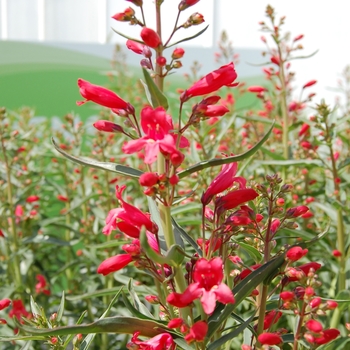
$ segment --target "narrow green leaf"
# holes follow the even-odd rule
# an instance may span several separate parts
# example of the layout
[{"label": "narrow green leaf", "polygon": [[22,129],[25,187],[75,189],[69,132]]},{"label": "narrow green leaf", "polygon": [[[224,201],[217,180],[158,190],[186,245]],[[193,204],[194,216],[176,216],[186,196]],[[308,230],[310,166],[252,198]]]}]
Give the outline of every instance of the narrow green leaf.
[{"label": "narrow green leaf", "polygon": [[78,295],[74,296],[70,295],[66,296],[66,300],[73,301],[77,301],[85,299],[96,298],[98,297],[112,295],[119,292],[120,288],[121,287],[117,287],[113,288],[110,288],[99,290],[92,292]]},{"label": "narrow green leaf", "polygon": [[[59,246],[73,246],[81,241],[77,239],[68,242],[48,235],[37,235],[35,236],[29,237],[23,240],[22,243],[25,244],[30,244],[34,243],[39,244],[51,244]],[[66,225],[54,225],[57,226],[62,226],[74,232],[78,232],[75,230],[71,230],[71,228]]]},{"label": "narrow green leaf", "polygon": [[[87,350],[90,346],[92,342],[96,335],[96,333],[90,333],[85,337],[80,346],[80,350]],[[123,287],[121,287],[117,294],[114,297],[103,314],[100,318],[101,319],[105,318],[109,313],[112,307],[118,299]]]},{"label": "narrow green leaf", "polygon": [[196,34],[190,37],[185,38],[180,40],[176,42],[166,46],[166,48],[170,48],[171,47],[179,44],[179,43],[187,41],[195,38],[199,36],[206,31],[209,26],[208,24],[204,29],[200,31]]},{"label": "narrow green leaf", "polygon": [[31,343],[31,341],[27,341],[21,348],[20,350],[29,350],[31,346],[32,341]]},{"label": "narrow green leaf", "polygon": [[338,170],[340,170],[345,167],[349,165],[350,163],[350,158],[346,158],[346,159],[340,162],[338,166]]},{"label": "narrow green leaf", "polygon": [[291,334],[285,334],[281,336],[283,340],[283,343],[293,343],[294,341],[294,334],[290,333]]},{"label": "narrow green leaf", "polygon": [[301,159],[297,160],[260,160],[256,162],[260,165],[267,165],[286,166],[290,166],[309,165],[313,165],[322,166],[322,162],[318,160],[312,159]]},{"label": "narrow green leaf", "polygon": [[141,230],[140,239],[141,246],[145,251],[146,254],[151,260],[160,264],[167,264],[171,266],[177,266],[181,265],[182,261],[184,260],[185,254],[181,246],[177,245],[172,245],[166,253],[165,255],[161,255],[154,251],[150,246],[148,242],[145,230]]},{"label": "narrow green leaf", "polygon": [[175,338],[174,341],[181,349],[186,350],[194,350],[194,348],[189,345],[183,338]]},{"label": "narrow green leaf", "polygon": [[74,162],[80,164],[99,169],[107,170],[122,175],[137,178],[143,173],[139,170],[129,167],[121,165],[108,162],[102,162],[88,158],[83,158],[74,156],[69,154],[60,148],[56,143],[52,137],[52,142],[56,150],[64,156]]},{"label": "narrow green leaf", "polygon": [[70,326],[59,327],[52,329],[40,329],[23,325],[19,325],[22,331],[33,335],[46,336],[65,335],[74,334],[107,333],[128,334],[132,334],[137,331],[139,331],[141,336],[153,337],[160,333],[167,331],[163,324],[155,321],[143,320],[137,318],[131,317],[115,316],[117,317],[108,317],[101,319],[89,324],[76,325]]},{"label": "narrow green leaf", "polygon": [[65,293],[63,290],[62,294],[61,301],[57,311],[57,322],[60,322],[62,318],[64,312],[65,306]]},{"label": "narrow green leaf", "polygon": [[201,249],[199,249],[198,244],[194,241],[192,237],[188,235],[186,231],[177,223],[173,217],[172,218],[172,224],[174,228],[174,231],[180,232],[179,233],[183,239],[185,239],[195,250],[199,255],[200,256],[202,256],[203,255]]},{"label": "narrow green leaf", "polygon": [[152,107],[155,108],[160,106],[167,110],[169,106],[168,103],[166,96],[164,95],[155,83],[151,76],[149,74],[147,69],[143,68],[143,73],[145,80],[146,87],[145,85],[144,85],[146,92],[149,96]]},{"label": "narrow green leaf", "polygon": [[144,44],[144,42],[138,39],[133,38],[126,35],[120,32],[113,28],[112,29],[113,31],[119,35],[129,40],[131,40],[139,43]]},{"label": "narrow green leaf", "polygon": [[248,244],[245,243],[240,241],[235,241],[235,243],[239,245],[243,250],[247,251],[249,255],[253,258],[255,262],[259,262],[260,261],[262,256],[260,252],[256,249]]},{"label": "narrow green leaf", "polygon": [[217,306],[214,312],[209,319],[209,328],[207,336],[209,338],[218,330],[220,326],[230,315],[233,311],[246,297],[250,295],[253,290],[261,283],[266,279],[284,263],[285,259],[285,254],[282,254],[277,257],[263,265],[256,270],[252,272],[244,279],[234,287],[232,291],[234,295],[235,299],[235,304],[228,304],[225,306],[221,304]]},{"label": "narrow green leaf", "polygon": [[213,350],[220,349],[220,347],[228,341],[234,338],[244,331],[249,325],[256,315],[254,313],[250,318],[243,323],[242,323],[236,328],[232,331],[224,335],[223,335],[218,339],[212,343],[206,348],[209,350]]},{"label": "narrow green leaf", "polygon": [[155,317],[150,317],[146,315],[141,312],[136,308],[135,308],[127,297],[124,291],[122,294],[122,296],[124,304],[126,307],[134,317],[141,319],[153,320],[154,318]]},{"label": "narrow green leaf", "polygon": [[133,286],[133,281],[131,278],[128,284],[128,290],[129,294],[133,301],[134,305],[135,308],[141,313],[146,316],[150,319],[154,319],[153,315],[152,315],[148,309],[140,300]]},{"label": "narrow green leaf", "polygon": [[30,298],[30,305],[31,311],[33,315],[41,315],[41,311],[39,306],[35,302],[32,296]]},{"label": "narrow green leaf", "polygon": [[255,154],[268,138],[274,126],[274,121],[269,130],[259,142],[246,152],[239,155],[223,158],[215,158],[207,161],[203,161],[196,164],[178,173],[180,179],[185,177],[193,173],[207,168],[231,163],[245,159]]}]

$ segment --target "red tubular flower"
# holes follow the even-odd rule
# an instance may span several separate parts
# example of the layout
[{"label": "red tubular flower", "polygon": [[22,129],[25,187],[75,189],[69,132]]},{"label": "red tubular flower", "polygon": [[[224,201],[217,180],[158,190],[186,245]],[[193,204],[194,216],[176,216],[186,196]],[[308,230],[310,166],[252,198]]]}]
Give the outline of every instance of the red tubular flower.
[{"label": "red tubular flower", "polygon": [[122,99],[116,94],[112,91],[100,86],[92,84],[89,82],[82,79],[78,79],[78,85],[80,89],[80,93],[85,99],[85,101],[78,101],[76,105],[81,105],[89,101],[91,101],[102,106],[109,108],[119,109],[126,110],[128,109],[128,103]]},{"label": "red tubular flower", "polygon": [[238,85],[233,83],[237,77],[237,74],[234,67],[234,64],[231,62],[208,74],[204,77],[195,83],[181,95],[181,102],[185,102],[191,98],[197,96],[205,95],[214,92],[218,90],[224,86],[230,86],[230,87]]},{"label": "red tubular flower", "polygon": [[189,335],[188,333],[185,337],[186,342],[189,343],[194,342],[192,341],[201,342],[205,339],[205,337],[208,331],[208,326],[206,322],[204,321],[198,321],[190,328]]},{"label": "red tubular flower", "polygon": [[11,318],[16,317],[20,321],[22,316],[28,318],[30,317],[30,313],[26,311],[25,307],[21,299],[17,299],[12,301],[12,308],[10,312],[9,313],[9,317]]},{"label": "red tubular flower", "polygon": [[263,333],[258,336],[258,341],[263,345],[277,345],[281,343],[282,343],[283,340],[282,339],[278,334],[274,333]]},{"label": "red tubular flower", "polygon": [[312,299],[309,303],[309,305],[313,308],[319,307],[322,301],[320,297],[316,297]]},{"label": "red tubular flower", "polygon": [[61,201],[66,202],[70,201],[69,200],[68,197],[58,194],[56,198]]},{"label": "red tubular flower", "polygon": [[223,278],[223,266],[221,258],[217,257],[209,261],[204,258],[199,259],[196,263],[194,268],[193,277],[194,283],[190,284],[182,294],[173,292],[167,297],[167,301],[172,305],[179,307],[185,307],[191,303],[196,299],[200,298],[205,314],[210,314],[214,311],[216,304],[216,300],[224,304],[230,303],[234,303],[234,298],[231,289],[222,282]]},{"label": "red tubular flower", "polygon": [[127,345],[128,350],[129,349],[148,350],[170,350],[174,349],[175,344],[170,334],[166,333],[162,333],[146,341],[141,341],[138,337],[140,334],[140,332],[135,332],[131,340]]},{"label": "red tubular flower", "polygon": [[271,58],[271,62],[277,65],[280,65],[280,58],[277,56],[272,56]]},{"label": "red tubular flower", "polygon": [[116,196],[119,200],[123,208],[112,209],[108,214],[106,220],[106,224],[102,232],[107,235],[117,228],[124,233],[129,236],[135,238],[139,238],[141,227],[145,226],[147,230],[153,233],[157,233],[158,229],[157,225],[153,223],[147,215],[137,208],[129,204],[122,199],[122,193],[126,187],[124,186],[120,187],[116,185]]},{"label": "red tubular flower", "polygon": [[256,93],[261,93],[267,90],[266,88],[259,86],[250,86],[248,89],[249,92]]},{"label": "red tubular flower", "polygon": [[262,265],[260,264],[257,264],[250,266],[250,268],[244,269],[237,277],[237,279],[242,280],[248,276],[251,272],[257,269]]},{"label": "red tubular flower", "polygon": [[332,310],[338,307],[338,303],[337,302],[332,300],[329,300],[325,303],[327,304],[327,308],[328,310]]},{"label": "red tubular flower", "polygon": [[215,195],[222,192],[231,187],[234,181],[234,177],[237,171],[238,166],[236,162],[235,163],[225,164],[222,167],[222,169],[218,175],[214,179],[210,184],[208,188],[202,196],[201,199],[203,206],[206,206],[212,199]]},{"label": "red tubular flower", "polygon": [[9,299],[3,299],[1,300],[0,301],[0,311],[6,308],[11,304],[11,300]]},{"label": "red tubular flower", "polygon": [[309,207],[302,205],[300,206],[294,207],[287,210],[286,212],[286,216],[287,218],[294,217],[298,217],[304,214],[309,211]]},{"label": "red tubular flower", "polygon": [[305,84],[304,83],[303,89],[306,89],[304,88],[310,87],[316,84],[317,82],[317,80],[312,80],[310,81]]},{"label": "red tubular flower", "polygon": [[298,134],[299,137],[307,133],[310,128],[310,125],[306,123],[303,123],[303,124]]},{"label": "red tubular flower", "polygon": [[[172,119],[170,115],[167,115],[165,109],[162,107],[158,107],[154,109],[150,107],[144,107],[141,112],[141,126],[145,135],[144,137],[136,140],[132,140],[123,145],[122,149],[124,153],[131,154],[145,149],[145,157],[144,162],[147,164],[151,164],[157,160],[158,153],[160,152],[171,159],[172,163],[181,162],[184,157],[176,147],[176,143],[177,135],[172,133],[174,129]],[[181,136],[180,143],[180,148],[189,147],[189,142],[185,137]]]},{"label": "red tubular flower", "polygon": [[170,320],[167,326],[172,329],[175,328],[175,329],[181,327],[183,325],[184,321],[182,318],[175,318]]},{"label": "red tubular flower", "polygon": [[134,52],[135,53],[139,54],[143,54],[145,49],[145,45],[142,44],[131,40],[127,40],[126,44],[127,48]]},{"label": "red tubular flower", "polygon": [[264,324],[263,328],[264,330],[269,329],[272,325],[277,323],[279,319],[282,315],[282,312],[274,310],[272,310],[272,311],[266,314],[264,318]]},{"label": "red tubular flower", "polygon": [[105,132],[110,132],[114,133],[119,132],[123,133],[124,131],[122,127],[121,126],[109,121],[105,120],[98,120],[98,121],[93,124],[93,125],[97,130]]},{"label": "red tubular flower", "polygon": [[103,261],[99,266],[97,270],[97,273],[102,274],[105,276],[109,274],[110,273],[118,271],[126,266],[131,262],[134,260],[130,254],[121,254],[109,258]]},{"label": "red tubular flower", "polygon": [[300,259],[308,253],[308,249],[303,249],[300,247],[296,246],[289,249],[286,255],[287,258],[292,261],[296,261]]},{"label": "red tubular flower", "polygon": [[316,271],[321,268],[322,265],[316,262],[311,262],[298,266],[297,268],[303,271],[305,273],[306,277],[312,268],[315,272]]},{"label": "red tubular flower", "polygon": [[234,208],[244,203],[254,199],[260,195],[253,189],[249,188],[242,188],[237,190],[229,192],[229,193],[221,197],[217,198],[215,205],[220,210],[218,211],[225,210],[229,210]]},{"label": "red tubular flower", "polygon": [[289,291],[283,291],[285,292],[281,292],[280,295],[281,300],[286,301],[290,301],[294,300],[295,296],[295,294],[293,292]]},{"label": "red tubular flower", "polygon": [[36,291],[37,295],[38,294],[42,293],[46,295],[50,295],[51,294],[49,289],[47,287],[47,282],[44,276],[40,274],[39,273],[36,277],[36,278],[38,281],[38,282],[35,287]]},{"label": "red tubular flower", "polygon": [[323,330],[325,331],[321,332],[321,336],[319,337],[315,337],[314,339],[314,343],[318,345],[321,345],[326,344],[335,339],[340,335],[340,331],[336,329],[330,328],[332,329]]},{"label": "red tubular flower", "polygon": [[180,48],[175,48],[172,54],[172,59],[180,59],[184,56],[185,52],[184,49]]},{"label": "red tubular flower", "polygon": [[29,196],[26,200],[27,203],[31,203],[39,200],[40,198],[39,196],[33,195],[31,196]]},{"label": "red tubular flower", "polygon": [[145,172],[147,173],[144,173],[140,176],[139,181],[140,185],[143,186],[151,187],[157,184],[159,180],[159,177],[157,173],[149,172]]},{"label": "red tubular flower", "polygon": [[182,11],[188,8],[189,7],[194,5],[200,1],[201,0],[182,0],[179,5],[178,7],[179,11]]},{"label": "red tubular flower", "polygon": [[140,35],[142,39],[146,45],[152,48],[156,48],[161,44],[161,40],[158,34],[152,29],[145,27],[142,28]]},{"label": "red tubular flower", "polygon": [[314,333],[320,333],[323,329],[323,327],[321,323],[316,320],[310,319],[305,323],[305,327],[310,331]]}]

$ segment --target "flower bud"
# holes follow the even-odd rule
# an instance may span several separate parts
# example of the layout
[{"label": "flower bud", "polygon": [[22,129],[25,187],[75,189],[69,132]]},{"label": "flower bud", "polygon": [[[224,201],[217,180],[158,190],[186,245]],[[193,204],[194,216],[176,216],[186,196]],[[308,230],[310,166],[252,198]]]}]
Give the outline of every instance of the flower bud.
[{"label": "flower bud", "polygon": [[184,49],[180,48],[176,48],[173,52],[172,55],[172,59],[181,59],[184,55],[185,52]]},{"label": "flower bud", "polygon": [[146,45],[152,48],[156,48],[161,44],[161,40],[158,34],[152,29],[145,27],[142,28],[140,35],[142,39]]},{"label": "flower bud", "polygon": [[179,11],[182,11],[194,5],[200,1],[201,0],[182,0],[179,5],[178,7]]},{"label": "flower bud", "polygon": [[181,61],[175,61],[172,66],[173,68],[178,69],[182,67],[182,65]]},{"label": "flower bud", "polygon": [[166,58],[162,56],[161,56],[157,58],[156,61],[158,65],[162,67],[166,65]]}]

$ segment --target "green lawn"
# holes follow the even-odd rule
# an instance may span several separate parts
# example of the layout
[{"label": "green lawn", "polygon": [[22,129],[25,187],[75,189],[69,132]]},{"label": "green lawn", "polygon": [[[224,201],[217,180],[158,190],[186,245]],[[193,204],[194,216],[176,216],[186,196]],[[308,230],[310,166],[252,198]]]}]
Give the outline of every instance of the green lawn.
[{"label": "green lawn", "polygon": [[[55,116],[61,117],[70,112],[75,112],[84,119],[98,112],[93,104],[87,104],[80,107],[76,106],[76,101],[81,99],[77,85],[77,79],[82,78],[99,85],[108,86],[109,82],[104,72],[110,70],[110,60],[69,50],[32,43],[20,42],[0,41],[0,106],[4,106],[8,109],[16,109],[23,106],[33,107],[38,115],[50,117]],[[180,71],[170,77],[168,88],[174,92],[177,88],[185,88],[189,85],[184,80]],[[241,108],[253,105],[256,101],[254,96],[249,94],[239,99],[237,108]],[[256,84],[260,78],[248,78],[247,84]],[[177,94],[172,94],[173,98],[177,98]],[[135,67],[132,71],[138,71]],[[135,80],[139,79],[135,75]]]}]

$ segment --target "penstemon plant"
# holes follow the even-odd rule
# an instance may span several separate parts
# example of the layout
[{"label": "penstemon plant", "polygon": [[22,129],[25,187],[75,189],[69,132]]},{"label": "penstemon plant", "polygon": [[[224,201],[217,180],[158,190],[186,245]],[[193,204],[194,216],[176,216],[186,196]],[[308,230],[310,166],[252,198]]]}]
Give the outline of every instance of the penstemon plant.
[{"label": "penstemon plant", "polygon": [[[318,272],[322,266],[316,261],[304,262],[310,247],[327,233],[327,229],[311,238],[305,231],[296,230],[298,217],[310,218],[309,206],[292,202],[293,186],[286,182],[288,173],[267,175],[259,179],[243,177],[239,162],[251,159],[268,139],[274,127],[274,120],[268,120],[268,129],[258,142],[239,154],[231,154],[234,150],[192,164],[189,151],[192,146],[191,131],[211,118],[223,117],[231,112],[217,93],[225,87],[234,89],[238,85],[234,62],[230,62],[207,74],[182,91],[178,100],[177,115],[170,115],[168,99],[164,89],[164,81],[173,70],[180,68],[185,51],[178,45],[203,33],[206,28],[191,37],[172,43],[176,32],[204,23],[204,17],[196,12],[180,25],[184,12],[200,0],[180,0],[173,31],[168,38],[162,38],[162,0],[155,0],[156,29],[147,27],[142,0],[127,0],[135,6],[113,16],[114,20],[127,22],[141,28],[139,40],[125,36],[128,49],[142,56],[143,85],[148,102],[139,109],[112,91],[82,79],[77,80],[83,100],[77,104],[92,102],[109,110],[115,119],[97,120],[93,126],[100,131],[126,138],[120,149],[126,157],[126,165],[106,161],[103,151],[111,141],[98,144],[103,156],[102,161],[83,158],[69,153],[54,141],[56,150],[74,162],[137,180],[142,191],[129,192],[130,183],[116,185],[114,194],[109,200],[102,234],[106,236],[107,248],[114,247],[114,232],[124,241],[116,255],[107,249],[104,261],[99,261],[97,271],[106,282],[102,293],[105,311],[94,323],[83,324],[84,312],[74,325],[62,326],[65,298],[63,294],[59,310],[48,318],[43,310],[31,298],[32,318],[18,301],[13,301],[13,314],[27,316],[16,324],[23,334],[2,340],[37,340],[45,342],[52,349],[66,349],[72,340],[74,349],[92,348],[96,333],[115,334],[117,344],[123,344],[120,335],[128,335],[125,347],[129,349],[167,350],[180,349],[268,349],[273,348],[316,349],[336,339],[341,332],[319,321],[319,317],[338,307],[337,301],[322,298],[317,294],[321,284]],[[266,11],[273,23],[272,35],[279,48],[270,60],[281,70],[274,76],[280,81],[278,100],[280,104],[281,120],[278,125],[282,132],[284,161],[290,158],[288,140],[289,126],[287,102],[289,82],[283,69],[291,51],[283,58],[282,45],[272,8]],[[118,281],[118,273],[131,265],[138,271],[137,276],[153,283],[143,290],[131,279],[115,291],[113,275]],[[200,212],[200,225],[181,225],[181,207],[189,203]],[[319,106],[318,128],[327,127],[328,110]],[[129,166],[129,154],[143,158],[140,169]],[[121,348],[121,345],[109,345],[107,337],[102,335],[100,349]],[[213,179],[201,182],[199,174],[209,170]],[[247,90],[262,95],[267,88],[255,86]],[[114,307],[120,298],[129,314]],[[1,299],[0,308],[5,309],[12,302],[8,299]],[[289,329],[277,327],[283,317]],[[114,121],[117,117],[125,122],[123,126]],[[15,260],[13,271],[20,275]],[[344,290],[344,271],[340,288]],[[84,222],[89,222],[85,207]],[[170,49],[170,58],[166,58],[166,52]],[[141,192],[145,200],[137,198]],[[61,201],[69,200],[61,194]],[[335,184],[338,173],[333,173]],[[345,270],[343,258],[340,265]]]}]

